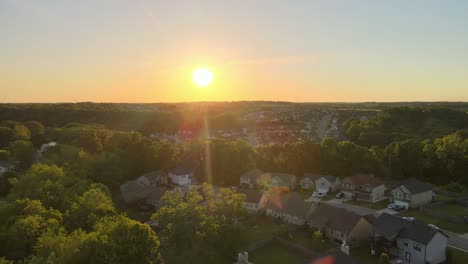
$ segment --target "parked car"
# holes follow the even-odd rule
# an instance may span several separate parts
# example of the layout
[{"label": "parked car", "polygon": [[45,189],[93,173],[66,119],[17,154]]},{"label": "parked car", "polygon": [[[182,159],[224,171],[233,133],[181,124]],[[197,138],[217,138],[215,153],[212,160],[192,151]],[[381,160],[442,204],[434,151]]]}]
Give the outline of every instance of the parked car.
[{"label": "parked car", "polygon": [[323,192],[325,193],[319,192],[318,192],[316,197],[320,198],[324,197],[327,193]]},{"label": "parked car", "polygon": [[340,199],[343,198],[344,198],[345,194],[342,192],[340,192],[336,194],[336,198]]},{"label": "parked car", "polygon": [[392,203],[393,204],[389,204],[387,207],[388,209],[392,209],[393,210],[394,209],[396,205]]},{"label": "parked car", "polygon": [[398,211],[402,211],[406,209],[406,207],[401,205],[395,205],[395,208],[394,206],[393,210]]}]

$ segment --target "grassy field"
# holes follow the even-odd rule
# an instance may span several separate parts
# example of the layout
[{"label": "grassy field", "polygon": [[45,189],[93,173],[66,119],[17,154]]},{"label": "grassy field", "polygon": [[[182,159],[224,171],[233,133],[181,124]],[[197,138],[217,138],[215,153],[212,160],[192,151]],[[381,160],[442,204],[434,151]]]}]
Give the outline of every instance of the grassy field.
[{"label": "grassy field", "polygon": [[429,224],[433,224],[444,230],[450,231],[456,233],[467,233],[468,231],[468,225],[464,224],[459,224],[451,223],[447,221],[436,218],[433,217],[418,210],[410,210],[402,212],[398,215],[401,216],[406,216],[415,217],[415,218],[423,221]]},{"label": "grassy field", "polygon": [[338,245],[328,240],[318,240],[312,239],[312,233],[310,232],[303,231],[299,231],[292,234],[293,238],[290,242],[296,243],[317,253],[322,253],[332,248],[334,248],[338,247]]},{"label": "grassy field", "polygon": [[446,213],[447,215],[458,216],[468,216],[468,208],[463,206],[459,204],[453,203],[454,204],[449,204],[443,205],[437,208],[435,208],[435,210]]},{"label": "grassy field", "polygon": [[344,203],[365,207],[375,210],[379,210],[383,209],[387,207],[389,203],[388,200],[384,200],[374,203],[372,203],[364,201],[351,200]]},{"label": "grassy field", "polygon": [[244,236],[247,244],[253,243],[259,241],[267,239],[272,238],[286,231],[288,227],[286,224],[275,223],[271,221],[267,220],[259,220],[257,223],[247,228],[246,232]]},{"label": "grassy field", "polygon": [[448,248],[448,254],[451,254],[451,262],[446,264],[464,264],[468,263],[468,253],[461,251],[457,249],[452,248]]},{"label": "grassy field", "polygon": [[306,262],[307,258],[293,251],[292,251],[278,243],[274,242],[251,253],[248,260],[256,264],[266,264],[279,263],[298,264],[302,264]]},{"label": "grassy field", "polygon": [[379,257],[370,255],[370,252],[369,247],[361,247],[353,249],[350,252],[350,256],[358,262],[364,264],[372,264],[379,263]]}]

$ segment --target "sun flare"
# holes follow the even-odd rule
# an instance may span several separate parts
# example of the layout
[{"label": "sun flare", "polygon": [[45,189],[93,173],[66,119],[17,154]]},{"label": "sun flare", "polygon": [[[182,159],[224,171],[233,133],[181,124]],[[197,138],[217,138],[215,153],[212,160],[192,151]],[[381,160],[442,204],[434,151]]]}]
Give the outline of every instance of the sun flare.
[{"label": "sun flare", "polygon": [[195,84],[200,87],[205,87],[211,84],[213,80],[213,72],[211,71],[207,68],[198,68],[194,70],[192,75],[192,79]]}]

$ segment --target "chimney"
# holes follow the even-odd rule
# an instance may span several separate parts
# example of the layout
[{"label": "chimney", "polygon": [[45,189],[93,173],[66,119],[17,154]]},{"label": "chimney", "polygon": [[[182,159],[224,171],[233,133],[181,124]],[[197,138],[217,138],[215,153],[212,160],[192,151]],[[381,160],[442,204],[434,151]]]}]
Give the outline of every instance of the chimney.
[{"label": "chimney", "polygon": [[239,253],[238,254],[238,263],[248,263],[248,252],[241,252]]},{"label": "chimney", "polygon": [[343,241],[343,243],[340,248],[341,248],[341,250],[344,254],[349,255],[350,250],[348,244],[347,246],[346,241]]}]

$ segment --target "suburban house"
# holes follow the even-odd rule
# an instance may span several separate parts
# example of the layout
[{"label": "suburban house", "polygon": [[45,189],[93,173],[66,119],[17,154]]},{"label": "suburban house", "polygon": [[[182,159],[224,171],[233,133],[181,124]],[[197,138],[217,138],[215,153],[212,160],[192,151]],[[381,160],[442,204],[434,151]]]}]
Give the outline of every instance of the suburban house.
[{"label": "suburban house", "polygon": [[250,189],[254,188],[258,188],[258,184],[257,181],[259,178],[263,173],[261,170],[257,169],[254,169],[247,172],[246,172],[240,176],[240,186],[243,188],[250,188]]},{"label": "suburban house", "polygon": [[232,264],[254,264],[251,262],[249,262],[248,257],[248,252],[242,252],[238,253],[237,261]]},{"label": "suburban house", "polygon": [[322,230],[328,238],[339,241],[368,241],[372,237],[373,231],[373,223],[375,219],[373,215],[368,215],[362,216],[356,213],[343,208],[336,207],[323,203],[309,216],[308,224],[311,229],[318,230]]},{"label": "suburban house", "polygon": [[328,193],[337,192],[340,188],[341,179],[335,176],[326,175],[328,176],[323,176],[319,178],[315,181],[316,191],[324,193]]},{"label": "suburban house", "polygon": [[308,177],[306,177],[302,178],[299,182],[300,187],[301,185],[301,189],[306,190],[313,190],[314,188],[314,181],[312,180]]},{"label": "suburban house", "polygon": [[300,194],[293,192],[286,191],[273,189],[264,194],[262,198],[260,208],[266,210],[266,215],[283,221],[290,224],[300,225],[304,225],[307,219],[311,212],[315,211],[315,205],[311,203],[306,203]]},{"label": "suburban house", "polygon": [[167,174],[161,170],[157,170],[159,171],[155,171],[147,173],[137,178],[136,181],[137,181],[142,184],[147,186],[151,186],[155,187],[157,186],[166,185],[167,183]]},{"label": "suburban house", "polygon": [[246,199],[244,203],[244,208],[246,208],[249,212],[254,213],[259,211],[260,209],[260,203],[263,195],[260,191],[246,189],[242,189],[238,192],[246,195]]},{"label": "suburban house", "polygon": [[433,201],[434,193],[431,185],[417,180],[413,178],[411,178],[404,181],[397,185],[398,186],[391,191],[392,199],[394,204],[405,206],[407,208],[416,208],[430,203]]},{"label": "suburban house", "polygon": [[192,178],[194,174],[193,170],[187,167],[180,166],[173,169],[169,172],[168,176],[171,182],[172,183],[179,186],[187,186],[192,184]]},{"label": "suburban house", "polygon": [[121,185],[120,188],[121,193],[123,200],[127,203],[134,203],[141,200],[145,199],[152,191],[153,187],[145,185],[137,181],[128,181]]},{"label": "suburban house", "polygon": [[275,173],[267,172],[265,173],[258,169],[254,169],[245,173],[240,176],[240,186],[244,188],[258,188],[267,189],[275,187],[286,187],[290,190],[294,190],[296,183],[296,176],[291,174],[283,173]]},{"label": "suburban house", "polygon": [[165,193],[170,189],[166,187],[154,187],[145,199],[146,204],[151,205],[156,209],[159,209],[163,204],[161,200],[161,199]]},{"label": "suburban house", "polygon": [[385,186],[383,182],[376,178],[372,175],[366,174],[358,174],[351,177],[344,178],[341,182],[341,190],[345,195],[347,197],[351,197],[354,199],[366,201],[371,202],[377,202],[385,198],[384,194],[385,190]]},{"label": "suburban house", "polygon": [[393,257],[399,258],[402,262],[401,263],[425,264],[427,263],[432,264],[443,263],[446,259],[446,251],[448,240],[448,236],[433,225],[429,225],[419,220],[410,217],[404,218],[397,216],[384,213],[376,220],[374,235],[374,248],[377,253],[384,252],[388,253]]},{"label": "suburban house", "polygon": [[9,162],[5,160],[0,160],[0,178],[5,173],[13,168],[14,168],[14,167],[13,163]]},{"label": "suburban house", "polygon": [[296,176],[291,174],[283,173],[268,173],[270,172],[262,174],[259,178],[258,183],[258,184],[263,187],[267,189],[277,187],[285,187],[289,189],[290,190],[294,190],[296,183]]}]

